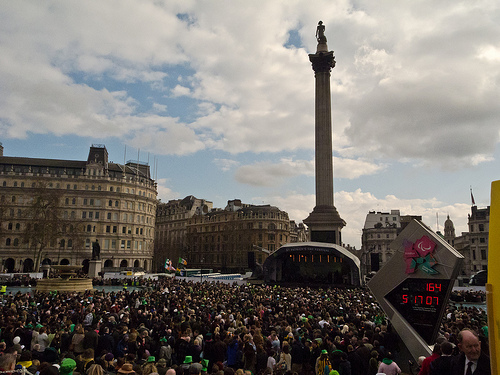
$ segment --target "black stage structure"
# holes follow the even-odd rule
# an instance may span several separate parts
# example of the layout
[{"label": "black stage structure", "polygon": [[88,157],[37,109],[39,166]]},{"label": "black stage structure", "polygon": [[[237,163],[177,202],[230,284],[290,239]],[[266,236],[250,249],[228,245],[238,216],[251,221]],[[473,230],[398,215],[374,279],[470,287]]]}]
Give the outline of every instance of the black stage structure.
[{"label": "black stage structure", "polygon": [[300,243],[293,243],[284,245],[270,255],[265,261],[263,265],[263,275],[265,283],[289,284],[322,285],[347,285],[360,286],[360,262],[358,258],[343,247],[336,244],[313,242],[302,242]]}]

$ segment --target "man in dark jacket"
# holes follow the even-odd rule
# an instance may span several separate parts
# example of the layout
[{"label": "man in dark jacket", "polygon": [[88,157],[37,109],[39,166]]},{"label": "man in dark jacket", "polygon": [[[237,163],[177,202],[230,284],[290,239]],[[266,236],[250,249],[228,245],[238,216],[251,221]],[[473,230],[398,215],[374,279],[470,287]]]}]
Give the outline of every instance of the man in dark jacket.
[{"label": "man in dark jacket", "polygon": [[458,346],[461,352],[451,360],[451,375],[491,375],[490,360],[488,356],[481,352],[481,344],[477,333],[467,329],[464,329],[458,335]]},{"label": "man in dark jacket", "polygon": [[446,341],[441,344],[441,356],[430,363],[430,370],[429,375],[451,375],[451,362],[452,358],[453,346],[450,342]]},{"label": "man in dark jacket", "polygon": [[294,337],[291,348],[291,353],[292,371],[300,374],[302,371],[303,364],[304,360],[304,352],[305,348],[303,344],[301,343],[299,338],[298,336],[294,336]]}]

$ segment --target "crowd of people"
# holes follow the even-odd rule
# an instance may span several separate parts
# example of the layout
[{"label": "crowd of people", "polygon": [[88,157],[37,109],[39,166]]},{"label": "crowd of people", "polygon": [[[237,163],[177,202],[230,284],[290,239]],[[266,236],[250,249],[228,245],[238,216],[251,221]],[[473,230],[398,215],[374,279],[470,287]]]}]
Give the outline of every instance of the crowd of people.
[{"label": "crowd of people", "polygon": [[[0,318],[0,371],[11,371],[17,367],[38,375],[100,375],[111,374],[136,375],[213,374],[220,375],[245,374],[305,374],[374,375],[378,373],[393,374],[401,371],[395,360],[399,349],[399,340],[373,296],[364,288],[321,288],[242,285],[213,282],[188,282],[181,278],[158,281],[153,288],[112,292],[63,293],[7,294],[3,296]],[[451,304],[442,322],[440,341],[451,343],[454,353],[460,351],[463,329],[471,329],[483,342],[482,351],[487,353],[486,313],[480,310]]]}]

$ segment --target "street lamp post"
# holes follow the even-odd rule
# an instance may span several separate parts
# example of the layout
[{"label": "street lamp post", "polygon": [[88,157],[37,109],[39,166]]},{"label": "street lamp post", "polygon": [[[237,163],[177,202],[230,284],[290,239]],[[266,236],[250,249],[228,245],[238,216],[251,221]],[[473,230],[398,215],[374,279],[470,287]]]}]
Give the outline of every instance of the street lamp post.
[{"label": "street lamp post", "polygon": [[200,259],[200,283],[202,283],[203,267],[204,258],[202,256]]}]

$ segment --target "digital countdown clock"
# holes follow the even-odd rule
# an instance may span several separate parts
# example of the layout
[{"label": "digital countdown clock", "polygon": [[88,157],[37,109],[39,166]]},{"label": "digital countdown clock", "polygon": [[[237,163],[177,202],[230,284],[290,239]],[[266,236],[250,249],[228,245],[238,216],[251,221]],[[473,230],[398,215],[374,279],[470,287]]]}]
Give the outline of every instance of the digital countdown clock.
[{"label": "digital countdown clock", "polygon": [[427,356],[431,354],[430,345],[434,344],[448,301],[455,280],[463,261],[463,256],[459,253],[439,235],[435,233],[419,221],[413,219],[390,245],[395,254],[389,260],[373,277],[367,284],[391,323],[415,359],[422,355]]},{"label": "digital countdown clock", "polygon": [[394,307],[408,322],[423,339],[429,344],[433,344],[432,341],[436,336],[439,325],[437,320],[442,317],[440,313],[441,309],[446,307],[446,296],[450,282],[449,280],[422,279],[408,278],[389,293],[385,297]]}]

